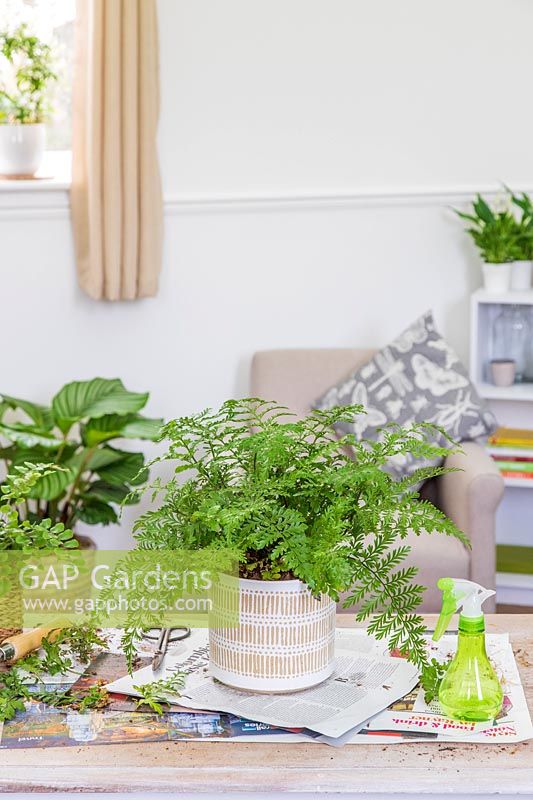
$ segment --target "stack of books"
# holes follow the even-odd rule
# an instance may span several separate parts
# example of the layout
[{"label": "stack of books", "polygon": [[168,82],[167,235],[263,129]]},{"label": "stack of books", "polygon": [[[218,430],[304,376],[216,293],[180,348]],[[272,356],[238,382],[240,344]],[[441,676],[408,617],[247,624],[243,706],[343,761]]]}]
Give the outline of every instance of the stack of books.
[{"label": "stack of books", "polygon": [[500,427],[489,437],[487,447],[488,451],[496,463],[503,477],[524,479],[533,481],[533,430]]}]

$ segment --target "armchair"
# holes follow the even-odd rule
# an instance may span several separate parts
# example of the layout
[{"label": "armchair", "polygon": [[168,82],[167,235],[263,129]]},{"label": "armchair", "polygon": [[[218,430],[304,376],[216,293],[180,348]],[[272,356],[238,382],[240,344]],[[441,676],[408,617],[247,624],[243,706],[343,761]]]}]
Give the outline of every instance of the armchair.
[{"label": "armchair", "polygon": [[[434,503],[468,535],[473,549],[467,550],[459,541],[446,537],[425,535],[408,537],[407,542],[413,547],[412,560],[419,568],[420,582],[427,587],[422,607],[423,612],[435,612],[440,610],[441,597],[435,583],[440,576],[464,577],[480,583],[488,588],[495,588],[495,514],[503,494],[504,484],[497,468],[482,446],[467,441],[463,446],[464,454],[451,454],[446,461],[446,466],[460,468],[460,472],[449,473],[423,485],[421,494]],[[262,351],[254,355],[251,372],[251,396],[274,400],[288,407],[299,416],[309,413],[313,401],[332,385],[372,357],[374,349],[340,349],[295,349]],[[484,606],[488,613],[496,608],[492,597]]]}]

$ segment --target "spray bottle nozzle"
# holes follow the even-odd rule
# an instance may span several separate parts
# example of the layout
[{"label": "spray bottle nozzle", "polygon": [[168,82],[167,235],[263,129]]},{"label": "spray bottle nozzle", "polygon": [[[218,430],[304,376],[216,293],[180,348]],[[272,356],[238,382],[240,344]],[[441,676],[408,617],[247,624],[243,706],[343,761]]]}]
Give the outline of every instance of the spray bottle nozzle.
[{"label": "spray bottle nozzle", "polygon": [[461,610],[462,616],[473,619],[478,619],[483,616],[482,605],[484,601],[495,594],[494,590],[489,590],[473,582],[461,579],[441,578],[437,583],[438,588],[443,592],[442,608],[433,637],[433,641],[438,641],[446,630],[454,613]]}]

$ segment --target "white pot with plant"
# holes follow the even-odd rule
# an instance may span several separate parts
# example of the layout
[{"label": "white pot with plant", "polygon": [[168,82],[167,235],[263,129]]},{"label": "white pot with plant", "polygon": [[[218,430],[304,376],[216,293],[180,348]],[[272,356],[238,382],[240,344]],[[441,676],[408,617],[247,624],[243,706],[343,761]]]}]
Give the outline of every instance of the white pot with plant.
[{"label": "white pot with plant", "polygon": [[478,194],[473,204],[471,213],[466,213],[455,210],[459,217],[469,223],[467,230],[479,250],[482,261],[483,282],[485,290],[492,294],[501,294],[509,291],[511,280],[512,265],[516,258],[519,251],[518,244],[521,234],[520,224],[509,208],[505,208],[499,211],[494,209]]},{"label": "white pot with plant", "polygon": [[9,178],[32,178],[38,170],[42,162],[46,142],[45,121],[48,111],[47,102],[47,92],[50,82],[57,78],[52,69],[52,56],[50,47],[28,31],[26,25],[21,25],[12,32],[0,31],[0,51],[3,61],[0,84],[0,175]]},{"label": "white pot with plant", "polygon": [[531,288],[532,266],[532,260],[518,260],[513,262],[512,266],[510,284],[510,289],[513,291],[526,291]]},{"label": "white pot with plant", "polygon": [[502,294],[508,291],[510,286],[513,262],[483,262],[482,267],[483,281],[484,289],[491,294]]},{"label": "white pot with plant", "polygon": [[[207,411],[167,423],[161,437],[171,443],[164,459],[176,462],[176,477],[164,486],[158,485],[163,494],[160,507],[141,516],[134,528],[140,549],[187,550],[233,553],[239,567],[238,577],[221,576],[215,587],[210,632],[210,672],[232,687],[255,691],[282,692],[314,686],[331,674],[334,664],[335,611],[340,592],[350,592],[345,606],[357,605],[357,620],[371,620],[367,630],[402,651],[420,667],[426,663],[423,622],[415,613],[424,589],[413,583],[416,567],[400,568],[410,549],[404,542],[408,530],[441,532],[464,540],[464,535],[434,505],[418,503],[418,494],[408,489],[429,476],[425,469],[399,483],[381,468],[391,456],[417,451],[442,457],[450,451],[429,443],[427,426],[385,430],[381,442],[358,442],[352,434],[336,438],[332,424],[352,419],[364,409],[354,406],[314,412],[300,421],[274,403],[249,399],[227,401],[217,412]],[[240,614],[235,625],[227,624],[228,596],[235,601]],[[184,473],[190,476],[183,482],[176,478]]]},{"label": "white pot with plant", "polygon": [[532,266],[532,260],[517,260],[512,263],[510,286],[511,291],[526,291],[531,288]]},{"label": "white pot with plant", "polygon": [[511,190],[508,190],[513,204],[519,210],[520,216],[519,220],[520,232],[517,245],[516,259],[513,263],[512,267],[510,287],[512,291],[526,291],[531,289],[533,258],[533,204],[529,195],[525,192],[519,195],[514,194]]}]

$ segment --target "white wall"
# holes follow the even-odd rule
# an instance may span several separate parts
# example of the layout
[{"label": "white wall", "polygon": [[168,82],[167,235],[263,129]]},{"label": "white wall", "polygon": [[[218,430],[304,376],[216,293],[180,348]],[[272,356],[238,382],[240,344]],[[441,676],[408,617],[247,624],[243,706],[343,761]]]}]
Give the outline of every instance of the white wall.
[{"label": "white wall", "polygon": [[252,193],[392,186],[422,186],[533,181],[531,138],[533,107],[529,97],[532,57],[533,4],[528,0],[316,0],[159,0],[163,105],[161,140],[166,190],[180,194]]},{"label": "white wall", "polygon": [[[13,199],[0,190],[2,390],[44,401],[67,379],[120,375],[129,388],[152,391],[148,413],[169,417],[219,403],[228,396],[246,393],[251,353],[264,347],[381,345],[431,306],[442,330],[465,360],[468,348],[468,296],[481,279],[475,258],[446,204],[466,199],[457,186],[495,185],[499,179],[533,187],[531,76],[533,4],[526,0],[446,0],[373,0],[160,0],[162,107],[160,150],[166,196],[165,251],[160,294],[156,298],[133,303],[94,303],[77,289],[68,216],[57,194],[48,212],[12,212]],[[98,538],[109,546],[127,540],[127,524],[120,535],[105,532]]]}]

